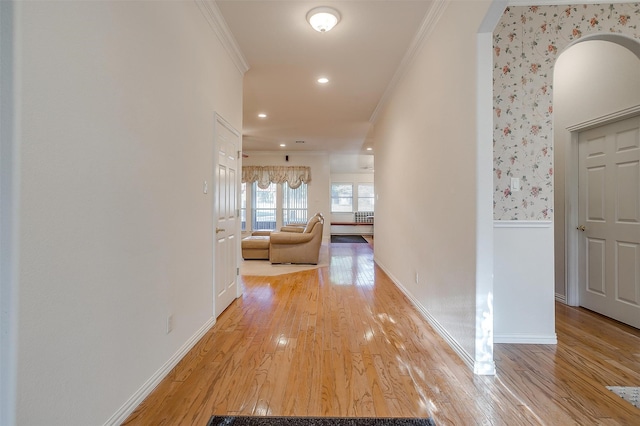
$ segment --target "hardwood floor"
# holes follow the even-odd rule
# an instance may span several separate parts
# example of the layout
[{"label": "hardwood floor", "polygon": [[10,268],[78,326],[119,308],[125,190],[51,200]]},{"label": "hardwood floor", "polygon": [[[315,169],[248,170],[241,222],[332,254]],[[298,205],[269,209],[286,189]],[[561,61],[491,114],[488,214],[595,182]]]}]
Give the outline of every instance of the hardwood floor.
[{"label": "hardwood floor", "polygon": [[330,267],[274,277],[242,277],[243,293],[218,319],[217,323],[126,421],[126,425],[204,425],[212,414],[287,416],[431,416],[438,425],[593,425],[640,425],[640,410],[604,388],[608,385],[640,386],[640,331],[581,309],[557,304],[556,316],[559,345],[495,345],[496,376],[475,376],[432,329],[374,262],[370,244],[332,244],[330,248]]}]

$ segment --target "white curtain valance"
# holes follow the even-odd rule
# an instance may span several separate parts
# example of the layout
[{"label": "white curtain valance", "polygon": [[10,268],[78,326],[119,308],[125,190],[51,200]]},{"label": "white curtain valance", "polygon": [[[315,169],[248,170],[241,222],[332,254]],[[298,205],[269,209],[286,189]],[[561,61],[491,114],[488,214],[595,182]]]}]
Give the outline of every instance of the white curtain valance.
[{"label": "white curtain valance", "polygon": [[310,167],[306,166],[242,166],[242,183],[249,183],[257,182],[258,187],[265,190],[272,183],[280,184],[286,182],[291,189],[296,189],[303,183],[307,184],[311,182],[311,176]]}]

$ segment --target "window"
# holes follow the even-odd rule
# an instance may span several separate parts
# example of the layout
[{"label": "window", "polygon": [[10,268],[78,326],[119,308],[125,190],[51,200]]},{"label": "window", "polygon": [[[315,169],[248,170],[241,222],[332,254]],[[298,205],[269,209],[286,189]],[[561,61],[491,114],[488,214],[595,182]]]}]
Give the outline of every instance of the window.
[{"label": "window", "polygon": [[335,183],[331,185],[331,212],[353,212],[353,185],[351,184]]},{"label": "window", "polygon": [[272,183],[267,189],[262,189],[257,186],[257,183],[253,183],[253,188],[252,230],[271,230],[276,229],[276,213],[277,185]]},{"label": "window", "polygon": [[294,190],[290,188],[287,183],[282,184],[283,194],[282,208],[283,216],[283,224],[288,225],[294,223],[306,223],[307,219],[307,185],[304,183]]},{"label": "window", "polygon": [[241,183],[241,199],[240,212],[241,226],[241,230],[244,231],[246,230],[246,221],[247,191],[247,187],[246,183]]},{"label": "window", "polygon": [[357,207],[358,211],[374,211],[374,185],[371,183],[362,183],[357,185]]},{"label": "window", "polygon": [[[308,210],[308,185],[303,183],[297,189],[291,189],[287,183],[281,184],[271,183],[267,189],[260,189],[255,182],[248,186],[245,182],[242,186],[241,199],[241,211],[242,231],[247,230],[246,221],[249,220],[251,224],[251,230],[276,230],[281,226],[293,223],[306,223]],[[250,218],[247,217],[247,211],[250,211]]]}]

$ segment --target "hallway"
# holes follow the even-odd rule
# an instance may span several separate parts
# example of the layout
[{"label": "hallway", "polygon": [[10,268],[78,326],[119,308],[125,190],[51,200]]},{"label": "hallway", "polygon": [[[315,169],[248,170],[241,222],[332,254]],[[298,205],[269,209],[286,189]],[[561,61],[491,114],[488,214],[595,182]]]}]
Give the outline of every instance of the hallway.
[{"label": "hallway", "polygon": [[637,424],[640,411],[605,389],[605,385],[638,385],[640,381],[640,331],[606,320],[587,311],[558,305],[557,324],[559,342],[557,346],[529,345],[496,345],[497,376],[474,376],[470,370],[435,332],[390,280],[373,262],[373,250],[369,244],[330,244],[330,267],[272,277],[240,277],[245,292],[218,319],[217,323],[131,416],[125,425],[171,424],[204,425],[212,414],[227,414],[273,416],[430,416],[440,425],[505,424]]}]

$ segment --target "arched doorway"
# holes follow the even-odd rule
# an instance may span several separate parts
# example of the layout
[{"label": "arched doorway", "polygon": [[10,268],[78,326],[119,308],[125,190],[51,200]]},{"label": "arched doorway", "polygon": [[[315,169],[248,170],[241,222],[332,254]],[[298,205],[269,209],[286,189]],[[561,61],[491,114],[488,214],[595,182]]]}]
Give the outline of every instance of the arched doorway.
[{"label": "arched doorway", "polygon": [[[624,303],[623,309],[601,309],[589,299],[595,298],[609,305],[617,303],[611,291],[601,295],[586,290],[585,277],[579,278],[580,273],[591,269],[584,254],[580,257],[580,250],[586,250],[587,244],[598,246],[593,225],[586,233],[575,229],[580,225],[578,218],[584,211],[585,205],[579,200],[578,189],[580,185],[584,191],[585,182],[580,182],[579,145],[584,149],[585,144],[578,143],[581,132],[596,128],[589,133],[582,133],[583,139],[612,129],[612,123],[619,122],[616,126],[624,125],[619,120],[640,114],[640,43],[630,38],[613,34],[595,34],[569,46],[557,60],[554,75],[554,130],[556,227],[555,231],[556,269],[556,298],[571,305],[582,305],[625,321],[620,315],[629,304]],[[616,267],[609,265],[601,272],[611,274],[619,267],[630,273],[629,266],[615,260]],[[630,239],[621,246],[629,255],[634,250]],[[615,248],[615,253],[610,253],[609,258],[622,259]],[[603,242],[602,247],[612,247],[614,241]],[[625,168],[629,173],[633,168],[633,163],[628,163]],[[608,198],[613,199],[612,194],[620,191],[608,191]],[[607,278],[608,286],[613,286],[613,279]]]},{"label": "arched doorway", "polygon": [[[494,257],[495,329],[496,340],[501,333],[505,337],[501,342],[548,343],[555,341],[554,324],[554,212],[553,71],[557,57],[569,46],[594,35],[605,39],[619,37],[632,41],[638,38],[637,29],[640,18],[632,3],[606,4],[507,7],[493,33],[493,188],[495,253]],[[507,276],[499,274],[503,270],[517,271]],[[512,177],[519,183],[519,191],[514,190]],[[523,271],[532,271],[537,275],[533,278]],[[515,313],[508,316],[500,314],[504,311]],[[534,322],[540,323],[545,327],[536,327]]]}]

